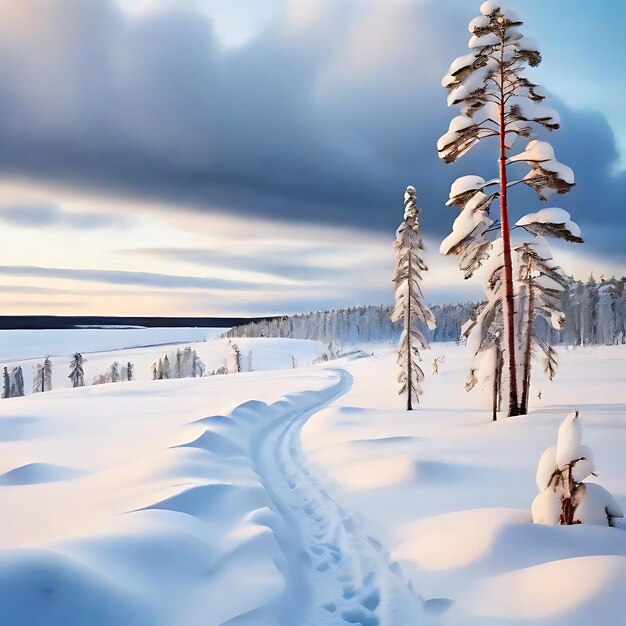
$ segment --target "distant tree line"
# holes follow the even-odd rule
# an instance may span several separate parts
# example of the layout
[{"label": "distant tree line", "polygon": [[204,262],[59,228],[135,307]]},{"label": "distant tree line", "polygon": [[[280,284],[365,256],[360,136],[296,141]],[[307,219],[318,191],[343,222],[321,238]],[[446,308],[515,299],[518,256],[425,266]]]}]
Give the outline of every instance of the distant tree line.
[{"label": "distant tree line", "polygon": [[[233,327],[221,338],[253,338],[258,337],[308,339],[339,345],[362,343],[396,343],[402,331],[402,322],[391,322],[393,305],[382,304],[320,311],[255,322]],[[552,344],[585,345],[608,345],[626,343],[626,277],[595,280],[592,275],[586,282],[568,279],[567,287],[561,294],[562,301],[561,306],[565,319],[563,330],[558,332],[544,323],[543,318],[538,318],[536,333],[539,338]],[[437,322],[434,331],[421,324],[420,331],[429,342],[456,342],[461,340],[463,325],[483,303],[473,302],[464,302],[453,304],[430,306]]]}]

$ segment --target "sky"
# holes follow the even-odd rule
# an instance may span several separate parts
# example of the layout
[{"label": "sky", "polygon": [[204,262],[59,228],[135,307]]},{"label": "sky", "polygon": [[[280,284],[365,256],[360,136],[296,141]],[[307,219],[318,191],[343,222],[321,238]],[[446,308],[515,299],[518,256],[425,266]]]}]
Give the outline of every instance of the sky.
[{"label": "sky", "polygon": [[[480,2],[461,0],[26,0],[0,2],[0,300],[4,314],[167,315],[265,315],[392,301],[393,235],[402,217],[404,188],[416,186],[429,268],[424,284],[425,297],[433,304],[481,298],[481,280],[464,281],[453,260],[437,253],[441,239],[449,232],[457,210],[445,206],[451,181],[464,174],[495,175],[495,146],[484,144],[452,166],[438,160],[435,144],[456,112],[447,108],[440,80],[453,59],[467,50],[467,22],[478,13]],[[539,40],[544,61],[528,77],[546,86],[563,122],[560,130],[550,135],[559,160],[575,169],[577,185],[572,192],[547,203],[567,209],[582,228],[586,244],[556,246],[558,264],[577,277],[626,274],[624,199],[626,195],[626,86],[621,65],[626,51],[626,5],[620,0],[605,0],[602,10],[583,0],[511,0],[506,4],[525,16],[524,34]],[[519,193],[511,198],[513,218],[543,207],[534,195]]]}]

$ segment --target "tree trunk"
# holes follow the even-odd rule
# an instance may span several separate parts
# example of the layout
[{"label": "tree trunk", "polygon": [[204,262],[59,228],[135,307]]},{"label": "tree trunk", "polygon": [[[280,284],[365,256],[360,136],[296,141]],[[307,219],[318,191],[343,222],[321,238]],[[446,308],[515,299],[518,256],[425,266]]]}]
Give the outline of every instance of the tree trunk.
[{"label": "tree trunk", "polygon": [[[504,288],[504,299],[503,303],[505,348],[507,354],[509,377],[509,401],[508,416],[514,416],[519,415],[514,320],[514,303],[510,232],[507,202],[507,192],[506,146],[505,139],[506,133],[504,79],[503,60],[501,60],[500,71],[499,133],[500,137],[499,173],[500,177],[500,210],[501,234],[503,241]],[[504,53],[504,40],[502,46],[502,56]]]},{"label": "tree trunk", "polygon": [[526,329],[524,357],[523,367],[522,394],[520,405],[519,414],[524,416],[528,411],[528,406],[532,360],[533,313],[534,299],[532,285],[532,278],[529,277],[528,284],[528,313]]},{"label": "tree trunk", "polygon": [[408,285],[408,296],[406,316],[405,315],[406,324],[407,358],[407,411],[412,411],[412,372],[411,349],[411,281],[412,277],[411,273],[412,263],[412,258],[410,250],[408,256],[408,265],[407,269]]},{"label": "tree trunk", "polygon": [[493,393],[492,402],[492,421],[497,421],[498,398],[499,390],[498,377],[499,355],[498,353],[499,351],[496,345],[496,367],[494,373]]}]

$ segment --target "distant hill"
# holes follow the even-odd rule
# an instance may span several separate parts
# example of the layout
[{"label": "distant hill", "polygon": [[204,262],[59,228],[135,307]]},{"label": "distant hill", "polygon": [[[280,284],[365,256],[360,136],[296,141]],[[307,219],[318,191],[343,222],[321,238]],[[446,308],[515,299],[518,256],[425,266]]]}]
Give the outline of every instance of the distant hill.
[{"label": "distant hill", "polygon": [[28,330],[51,329],[68,329],[86,327],[146,327],[150,328],[159,327],[166,328],[189,327],[218,328],[228,328],[254,322],[277,319],[273,317],[259,317],[255,318],[237,317],[157,317],[77,316],[26,315],[5,315],[0,317],[0,330],[11,330],[24,329]]}]

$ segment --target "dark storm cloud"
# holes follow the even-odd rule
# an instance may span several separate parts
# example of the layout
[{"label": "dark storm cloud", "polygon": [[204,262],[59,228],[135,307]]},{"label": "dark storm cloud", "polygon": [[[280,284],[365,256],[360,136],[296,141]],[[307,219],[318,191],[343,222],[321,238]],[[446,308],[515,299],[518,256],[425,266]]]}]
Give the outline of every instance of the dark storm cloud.
[{"label": "dark storm cloud", "polygon": [[81,213],[65,211],[53,204],[19,204],[0,208],[0,220],[17,226],[37,228],[46,227],[57,227],[72,228],[80,230],[89,230],[103,228],[118,228],[128,225],[129,220],[111,213],[87,212]]},{"label": "dark storm cloud", "polygon": [[10,276],[63,279],[68,280],[109,284],[170,289],[207,289],[223,291],[253,291],[270,288],[278,288],[273,284],[255,282],[239,281],[224,279],[174,275],[154,273],[112,270],[101,270],[39,267],[33,266],[0,266],[0,274]]},{"label": "dark storm cloud", "polygon": [[[401,215],[403,190],[408,183],[417,186],[426,235],[441,235],[449,229],[456,212],[444,206],[451,180],[466,173],[494,175],[494,154],[483,148],[454,166],[444,166],[435,155],[435,143],[455,113],[446,109],[439,80],[453,57],[464,52],[467,20],[476,12],[473,6],[427,0],[404,6],[350,2],[319,2],[319,16],[305,26],[294,26],[297,20],[278,20],[241,48],[223,50],[216,41],[209,20],[192,7],[173,2],[156,13],[125,14],[113,0],[35,0],[1,4],[0,14],[0,166],[6,175],[29,175],[114,194],[167,200],[202,210],[222,210],[255,217],[343,225],[391,231]],[[596,114],[575,111],[560,105],[564,129],[553,137],[558,159],[574,168],[579,184],[570,195],[555,202],[572,212],[592,248],[618,250],[622,246],[615,233],[624,222],[620,203],[626,195],[626,173],[613,174],[616,157],[615,140],[605,119]],[[537,209],[537,202],[528,194],[519,214]],[[375,27],[368,30],[368,10]]]}]

